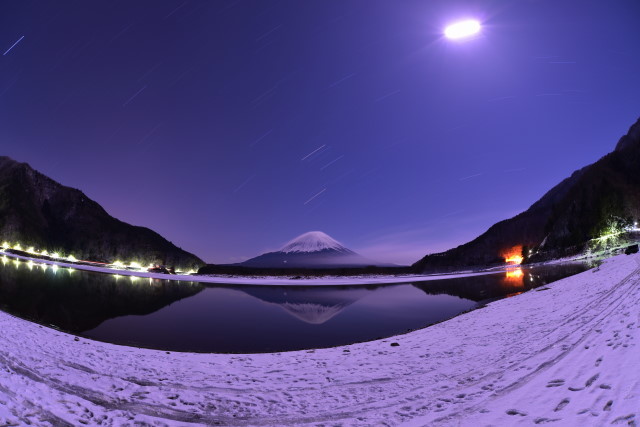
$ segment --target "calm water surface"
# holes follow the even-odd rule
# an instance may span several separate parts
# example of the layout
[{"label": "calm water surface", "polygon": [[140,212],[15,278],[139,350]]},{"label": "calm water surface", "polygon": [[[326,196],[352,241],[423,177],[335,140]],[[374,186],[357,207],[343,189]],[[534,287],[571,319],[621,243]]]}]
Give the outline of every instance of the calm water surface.
[{"label": "calm water surface", "polygon": [[57,269],[5,258],[0,264],[0,308],[14,315],[81,336],[114,343],[176,351],[221,352],[269,352],[334,346],[386,337],[425,327],[477,307],[490,300],[514,295],[588,269],[584,264],[568,264],[533,268],[472,277],[389,285],[301,287],[216,285],[119,276],[61,268]]}]

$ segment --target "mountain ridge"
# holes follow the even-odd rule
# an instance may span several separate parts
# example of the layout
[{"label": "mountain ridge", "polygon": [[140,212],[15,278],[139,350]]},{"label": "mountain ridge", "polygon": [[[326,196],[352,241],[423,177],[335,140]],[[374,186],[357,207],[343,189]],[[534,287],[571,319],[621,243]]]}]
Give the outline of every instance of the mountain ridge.
[{"label": "mountain ridge", "polygon": [[421,272],[448,271],[466,267],[476,267],[504,263],[507,254],[518,250],[527,249],[527,253],[523,253],[525,261],[533,262],[575,254],[583,250],[589,241],[604,233],[607,227],[622,227],[640,218],[640,162],[640,119],[630,127],[628,132],[620,138],[614,150],[593,163],[575,171],[568,177],[552,188],[523,212],[511,218],[496,223],[475,239],[444,252],[427,255],[412,265],[415,270]]},{"label": "mountain ridge", "polygon": [[19,243],[25,247],[31,246],[96,261],[112,262],[116,260],[135,261],[143,264],[156,263],[176,266],[187,269],[196,269],[205,263],[197,257],[179,248],[152,230],[144,227],[130,225],[109,215],[104,208],[77,189],[62,185],[34,169],[27,163],[16,161],[7,156],[0,156],[0,240]]}]

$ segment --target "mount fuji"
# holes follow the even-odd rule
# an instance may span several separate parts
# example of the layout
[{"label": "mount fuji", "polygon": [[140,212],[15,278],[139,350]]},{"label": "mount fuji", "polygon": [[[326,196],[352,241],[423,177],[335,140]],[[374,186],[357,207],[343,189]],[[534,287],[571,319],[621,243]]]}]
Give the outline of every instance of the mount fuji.
[{"label": "mount fuji", "polygon": [[375,265],[383,265],[387,266],[390,264],[382,264],[364,257],[347,248],[337,241],[321,231],[311,231],[303,234],[286,243],[279,251],[265,253],[236,265],[257,268],[328,268],[359,267]]}]

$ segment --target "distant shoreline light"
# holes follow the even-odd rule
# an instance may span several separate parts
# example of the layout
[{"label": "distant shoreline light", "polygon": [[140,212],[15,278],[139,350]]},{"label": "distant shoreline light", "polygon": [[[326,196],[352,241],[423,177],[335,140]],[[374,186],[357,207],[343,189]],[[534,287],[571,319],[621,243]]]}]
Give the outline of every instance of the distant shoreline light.
[{"label": "distant shoreline light", "polygon": [[480,32],[481,26],[479,21],[472,19],[461,21],[452,24],[446,27],[444,31],[444,34],[448,39],[455,40],[467,38],[477,34]]}]

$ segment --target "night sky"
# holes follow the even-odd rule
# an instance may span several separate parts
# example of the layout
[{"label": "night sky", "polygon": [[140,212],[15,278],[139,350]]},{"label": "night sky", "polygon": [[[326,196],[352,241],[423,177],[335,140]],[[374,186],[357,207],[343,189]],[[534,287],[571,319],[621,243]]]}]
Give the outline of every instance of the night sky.
[{"label": "night sky", "polygon": [[[0,7],[0,153],[25,162],[63,184],[80,189],[121,220],[149,227],[210,263],[237,262],[271,249],[306,231],[322,230],[359,253],[383,261],[410,263],[430,252],[445,250],[476,237],[494,223],[523,211],[560,180],[612,150],[618,139],[640,115],[640,4],[637,0],[459,1],[296,1],[57,1],[3,0]],[[444,26],[463,18],[477,18],[483,25],[481,35],[463,42],[443,38]]]}]

